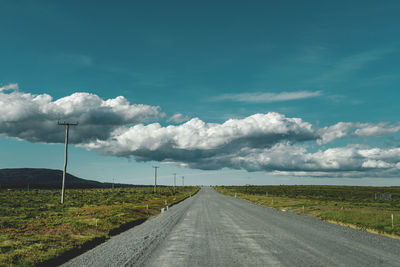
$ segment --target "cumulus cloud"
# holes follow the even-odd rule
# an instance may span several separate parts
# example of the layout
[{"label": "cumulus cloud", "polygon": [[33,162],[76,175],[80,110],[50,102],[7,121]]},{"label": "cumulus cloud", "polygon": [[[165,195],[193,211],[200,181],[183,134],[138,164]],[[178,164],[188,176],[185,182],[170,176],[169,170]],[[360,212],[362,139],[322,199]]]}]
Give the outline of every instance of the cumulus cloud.
[{"label": "cumulus cloud", "polygon": [[[15,83],[4,87],[0,92],[0,135],[18,138],[32,142],[64,142],[64,132],[62,128],[57,125],[57,120],[76,122],[80,123],[79,127],[74,127],[70,136],[71,143],[80,143],[87,142],[91,140],[104,140],[110,137],[111,132],[122,126],[140,123],[157,118],[162,115],[159,110],[159,106],[154,106],[130,104],[128,100],[122,96],[111,99],[104,100],[95,94],[85,93],[77,93],[55,100],[49,94],[42,94],[36,95],[17,91],[18,87]],[[11,92],[6,92],[6,90],[11,90]]]},{"label": "cumulus cloud", "polygon": [[400,132],[400,124],[343,122],[317,129],[300,118],[291,118],[278,113],[255,114],[242,119],[230,119],[222,123],[207,123],[198,118],[189,119],[180,113],[171,116],[167,121],[179,124],[163,126],[155,121],[164,116],[159,107],[131,103],[122,96],[110,99],[103,99],[94,94],[84,93],[77,93],[55,100],[48,94],[35,95],[19,91],[17,83],[0,87],[0,137],[9,136],[33,142],[64,142],[64,129],[57,125],[57,120],[79,122],[79,126],[73,128],[69,141],[89,150],[95,150],[104,155],[123,157],[133,157],[138,161],[158,161],[196,169],[215,170],[226,168],[253,171],[263,171],[273,175],[337,177],[390,177],[400,175],[400,148],[378,148],[355,145],[325,149],[321,146],[316,151],[312,144],[324,145],[339,138],[350,137],[354,139],[361,137],[378,136]]},{"label": "cumulus cloud", "polygon": [[231,119],[222,124],[206,123],[196,117],[181,125],[163,127],[157,123],[147,125],[139,124],[121,131],[107,140],[98,140],[82,145],[88,149],[95,149],[106,155],[125,157],[134,157],[139,161],[148,161],[153,160],[195,169],[214,170],[223,168],[240,169],[251,171],[263,171],[275,175],[312,176],[340,177],[383,176],[387,177],[400,174],[400,148],[385,149],[365,147],[358,145],[320,150],[312,153],[308,151],[306,141],[313,141],[325,143],[344,136],[353,135],[355,130],[366,128],[366,124],[341,123],[328,127],[315,130],[312,125],[298,118],[288,118],[281,114],[276,113],[256,114],[243,119]]},{"label": "cumulus cloud", "polygon": [[370,148],[354,145],[345,147],[333,148],[318,151],[314,153],[310,153],[303,147],[284,144],[278,144],[271,148],[262,150],[257,149],[242,151],[242,157],[233,156],[232,161],[234,165],[250,171],[265,171],[272,174],[279,175],[305,176],[328,177],[379,177],[398,176],[400,172],[400,149],[396,148],[386,149]]},{"label": "cumulus cloud", "polygon": [[188,116],[184,116],[184,115],[180,113],[177,113],[175,114],[168,119],[167,122],[170,122],[181,123],[189,120],[189,117]]},{"label": "cumulus cloud", "polygon": [[18,84],[14,83],[10,84],[0,87],[0,93],[1,91],[12,90],[18,90],[19,88]]},{"label": "cumulus cloud", "polygon": [[368,124],[361,124],[359,129],[355,129],[355,135],[360,136],[382,136],[388,134],[395,133],[400,131],[400,124],[392,125],[387,124],[389,123],[384,123],[372,124],[366,123]]},{"label": "cumulus cloud", "polygon": [[349,135],[350,130],[354,127],[354,124],[349,122],[339,122],[337,124],[319,129],[318,132],[320,137],[318,138],[317,142],[319,145],[324,144],[331,142],[336,139],[344,137]]},{"label": "cumulus cloud", "polygon": [[223,94],[212,99],[215,101],[233,101],[237,102],[260,103],[264,103],[277,102],[295,100],[309,98],[317,97],[321,95],[321,91],[295,91],[297,92],[292,92],[270,93],[260,93],[262,92],[254,93],[250,93],[228,94]]},{"label": "cumulus cloud", "polygon": [[348,136],[359,137],[366,137],[373,136],[377,137],[382,136],[387,134],[396,133],[400,131],[400,124],[391,125],[387,123],[379,123],[375,124],[369,123],[340,122],[331,126],[321,128],[317,130],[319,137],[316,142],[320,145],[328,143],[333,141],[336,139]]},{"label": "cumulus cloud", "polygon": [[110,139],[105,141],[100,140],[84,145],[90,149],[99,149],[108,154],[120,156],[128,156],[132,155],[141,160],[153,160],[155,157],[158,160],[173,160],[177,157],[196,157],[199,155],[214,155],[228,153],[246,147],[269,147],[281,141],[298,142],[316,139],[311,124],[305,122],[298,118],[288,118],[281,114],[275,113],[268,113],[266,114],[256,114],[240,120],[235,119],[231,119],[222,124],[210,123],[206,123],[199,119],[195,118],[181,125],[163,127],[158,123],[146,125],[140,124],[129,128]]}]

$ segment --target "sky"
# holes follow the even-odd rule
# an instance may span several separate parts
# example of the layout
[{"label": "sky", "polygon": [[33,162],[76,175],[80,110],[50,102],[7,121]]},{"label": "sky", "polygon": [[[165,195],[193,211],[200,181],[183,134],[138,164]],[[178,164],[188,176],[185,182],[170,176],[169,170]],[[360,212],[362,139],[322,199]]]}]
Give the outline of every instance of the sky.
[{"label": "sky", "polygon": [[68,172],[83,178],[107,182],[114,180],[121,183],[152,184],[154,177],[154,166],[159,166],[159,184],[172,184],[174,172],[180,185],[183,175],[186,185],[293,184],[400,185],[400,124],[399,120],[400,78],[400,2],[387,0],[382,3],[375,1],[112,1],[18,1],[0,0],[0,168],[40,168],[63,169],[65,128],[57,125],[57,121],[80,122],[70,129]]}]

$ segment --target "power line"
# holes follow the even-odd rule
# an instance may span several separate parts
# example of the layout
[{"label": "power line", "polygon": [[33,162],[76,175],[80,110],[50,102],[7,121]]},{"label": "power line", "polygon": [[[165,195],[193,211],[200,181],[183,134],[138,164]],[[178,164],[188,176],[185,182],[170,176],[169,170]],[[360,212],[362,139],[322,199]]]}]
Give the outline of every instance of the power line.
[{"label": "power line", "polygon": [[65,184],[66,172],[68,160],[68,151],[69,127],[78,125],[78,123],[76,123],[62,122],[58,121],[58,125],[59,125],[65,126],[66,131],[65,136],[65,159],[63,171],[62,187],[61,198],[61,204],[65,203],[64,202],[65,188]]}]

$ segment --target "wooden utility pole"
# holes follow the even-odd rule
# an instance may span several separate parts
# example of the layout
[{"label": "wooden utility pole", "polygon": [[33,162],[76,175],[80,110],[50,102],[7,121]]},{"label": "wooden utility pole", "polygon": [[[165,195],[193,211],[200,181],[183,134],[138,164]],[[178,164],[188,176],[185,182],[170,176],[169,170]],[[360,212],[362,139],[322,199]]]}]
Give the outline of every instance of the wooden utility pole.
[{"label": "wooden utility pole", "polygon": [[58,125],[62,125],[65,126],[66,131],[65,136],[65,159],[63,171],[62,187],[61,198],[61,204],[65,203],[64,202],[65,188],[65,184],[66,172],[68,160],[68,147],[69,131],[69,127],[78,125],[78,123],[70,123],[63,121],[65,122],[58,122]]},{"label": "wooden utility pole", "polygon": [[174,174],[174,191],[175,193],[176,185],[176,173],[172,173]]},{"label": "wooden utility pole", "polygon": [[184,186],[184,176],[182,176],[182,186]]},{"label": "wooden utility pole", "polygon": [[153,166],[153,167],[155,170],[155,180],[154,189],[154,193],[156,193],[157,189],[157,169],[160,167],[156,166]]}]

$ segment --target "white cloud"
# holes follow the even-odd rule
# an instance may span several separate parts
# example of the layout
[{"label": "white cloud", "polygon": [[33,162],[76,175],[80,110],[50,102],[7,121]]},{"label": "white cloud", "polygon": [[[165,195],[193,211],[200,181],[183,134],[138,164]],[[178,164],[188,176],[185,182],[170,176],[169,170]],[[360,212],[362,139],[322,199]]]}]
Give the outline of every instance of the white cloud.
[{"label": "white cloud", "polygon": [[337,124],[319,129],[318,131],[320,138],[318,138],[317,142],[319,145],[324,144],[331,142],[336,139],[344,137],[349,135],[350,130],[354,127],[354,123],[348,122],[339,122]]},{"label": "white cloud", "polygon": [[163,127],[157,123],[146,125],[139,124],[129,128],[124,132],[114,136],[108,140],[92,142],[84,146],[90,149],[99,149],[108,154],[120,156],[129,156],[131,155],[143,160],[153,160],[152,152],[157,153],[156,157],[164,160],[173,159],[177,156],[185,155],[189,157],[196,157],[197,154],[206,154],[208,155],[222,153],[237,150],[243,147],[266,147],[271,146],[283,140],[293,142],[298,142],[315,139],[314,132],[310,123],[305,122],[298,118],[288,118],[281,114],[275,113],[268,113],[266,114],[256,114],[240,120],[235,119],[231,119],[222,124],[210,123],[206,123],[199,119],[195,118],[181,125]]},{"label": "white cloud", "polygon": [[0,134],[25,140],[32,142],[64,142],[64,132],[57,124],[57,120],[79,122],[79,126],[73,128],[73,134],[71,131],[71,143],[79,143],[86,142],[97,139],[103,140],[109,138],[112,131],[122,126],[140,123],[157,118],[162,115],[159,111],[159,107],[154,106],[130,104],[128,100],[121,96],[112,99],[104,100],[96,95],[88,93],[75,93],[69,96],[64,97],[54,101],[50,95],[46,94],[35,95],[16,91],[17,85],[10,85],[2,87],[12,91],[6,94],[4,90],[0,91]]},{"label": "white cloud", "polygon": [[336,139],[348,136],[359,137],[366,137],[373,136],[377,137],[389,134],[394,133],[400,132],[400,124],[391,125],[387,123],[379,123],[375,124],[371,123],[364,123],[342,122],[337,123],[337,124],[319,129],[317,130],[319,137],[316,142],[320,145],[328,143],[333,141]]},{"label": "white cloud", "polygon": [[[102,154],[121,157],[133,157],[139,161],[158,161],[190,168],[207,170],[227,168],[251,171],[262,171],[277,175],[344,177],[390,177],[400,175],[400,148],[374,148],[358,145],[332,148],[309,152],[310,142],[325,144],[344,137],[382,136],[400,131],[400,124],[343,122],[315,130],[311,124],[299,118],[290,118],[278,113],[257,114],[241,119],[230,119],[222,123],[207,123],[196,117],[180,125],[162,126],[158,123],[142,124],[166,116],[160,112],[158,106],[132,104],[122,96],[105,100],[94,94],[84,93],[77,93],[55,100],[48,94],[35,95],[19,91],[16,84],[0,87],[0,137],[12,137],[33,142],[64,142],[64,130],[56,124],[57,120],[79,122],[79,126],[73,128],[70,136],[71,142],[90,150],[95,150]],[[167,120],[177,122],[187,118],[178,112]]]},{"label": "white cloud", "polygon": [[19,87],[17,83],[11,83],[13,84],[9,84],[2,87],[0,87],[0,92],[8,90],[19,90]]},{"label": "white cloud", "polygon": [[264,103],[277,102],[295,100],[301,99],[310,98],[321,96],[321,91],[297,91],[293,92],[269,93],[260,93],[262,92],[254,93],[248,93],[230,94],[226,94],[218,96],[212,99],[215,101],[233,101],[237,102],[258,103]]},{"label": "white cloud", "polygon": [[177,113],[175,114],[168,119],[167,122],[171,122],[180,123],[186,121],[188,121],[190,118],[188,116],[184,116],[184,115],[180,113]]},{"label": "white cloud", "polygon": [[310,124],[298,118],[289,118],[277,113],[257,114],[239,120],[229,120],[221,124],[206,123],[197,118],[191,120],[181,125],[163,127],[157,123],[146,125],[139,124],[121,131],[107,140],[97,140],[84,145],[88,149],[95,149],[104,154],[123,157],[133,156],[140,161],[149,161],[154,160],[186,167],[206,170],[227,168],[251,171],[264,171],[274,175],[343,177],[379,176],[386,177],[400,174],[400,148],[383,149],[379,148],[370,148],[358,145],[320,150],[313,153],[308,152],[305,141],[314,141],[325,143],[344,136],[352,135],[355,126],[366,126],[358,123],[339,123],[330,127],[314,130]]},{"label": "white cloud", "polygon": [[388,134],[395,133],[400,131],[400,124],[394,125],[389,125],[388,123],[368,124],[370,123],[366,124],[361,124],[359,129],[355,130],[355,135],[360,136],[380,136]]},{"label": "white cloud", "polygon": [[[235,169],[243,169],[249,171],[264,171],[270,174],[275,175],[308,176],[331,177],[398,177],[400,174],[400,148],[379,149],[377,148],[367,148],[355,145],[351,146],[321,150],[314,153],[308,153],[305,147],[301,146],[279,143],[270,148],[260,149],[254,148],[252,149],[244,148],[236,153],[217,158],[208,159],[214,166],[218,166],[218,162]],[[203,167],[196,162],[188,166],[197,167]]]}]

